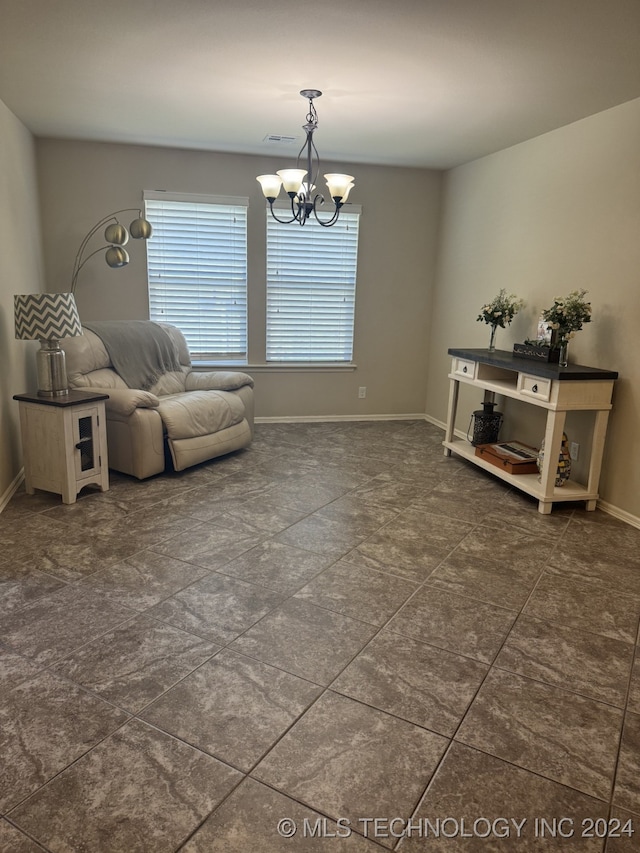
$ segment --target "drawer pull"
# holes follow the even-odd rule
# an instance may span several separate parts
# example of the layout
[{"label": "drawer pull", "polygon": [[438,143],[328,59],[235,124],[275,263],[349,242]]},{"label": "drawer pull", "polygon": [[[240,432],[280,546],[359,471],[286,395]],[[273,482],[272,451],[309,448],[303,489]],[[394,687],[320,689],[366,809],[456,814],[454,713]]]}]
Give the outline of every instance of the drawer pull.
[{"label": "drawer pull", "polygon": [[463,373],[467,373],[468,371],[468,367],[465,365],[462,370]]},{"label": "drawer pull", "polygon": [[537,393],[538,389],[538,385],[536,384],[534,384],[531,389],[533,393]]}]

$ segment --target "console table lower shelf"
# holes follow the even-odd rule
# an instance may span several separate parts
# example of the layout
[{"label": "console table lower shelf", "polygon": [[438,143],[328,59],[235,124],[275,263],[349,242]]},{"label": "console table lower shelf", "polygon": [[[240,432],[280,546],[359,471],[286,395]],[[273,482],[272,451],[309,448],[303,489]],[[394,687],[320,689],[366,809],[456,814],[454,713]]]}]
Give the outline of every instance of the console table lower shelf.
[{"label": "console table lower shelf", "polygon": [[584,485],[570,479],[566,481],[562,487],[554,487],[551,502],[547,497],[541,484],[539,474],[512,474],[482,459],[475,455],[475,448],[465,440],[443,441],[444,447],[461,457],[473,462],[474,464],[535,498],[540,502],[539,511],[544,514],[550,513],[554,502],[581,501],[587,501],[586,510],[595,510],[598,495],[597,490],[591,491]]}]

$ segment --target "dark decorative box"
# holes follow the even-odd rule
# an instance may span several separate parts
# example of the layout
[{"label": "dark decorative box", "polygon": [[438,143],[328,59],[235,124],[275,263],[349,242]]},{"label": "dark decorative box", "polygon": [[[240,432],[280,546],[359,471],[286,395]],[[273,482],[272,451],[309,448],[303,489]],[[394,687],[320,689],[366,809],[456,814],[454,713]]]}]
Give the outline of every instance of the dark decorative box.
[{"label": "dark decorative box", "polygon": [[513,356],[533,360],[540,362],[553,363],[558,363],[560,353],[558,348],[551,348],[550,346],[525,343],[520,344],[516,343],[513,347]]}]

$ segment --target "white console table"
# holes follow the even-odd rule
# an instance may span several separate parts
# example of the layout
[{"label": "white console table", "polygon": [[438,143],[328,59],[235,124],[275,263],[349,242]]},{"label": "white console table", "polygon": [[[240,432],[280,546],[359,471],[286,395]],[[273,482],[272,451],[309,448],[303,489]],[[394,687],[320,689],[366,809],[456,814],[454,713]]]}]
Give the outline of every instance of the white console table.
[{"label": "white console table", "polygon": [[[618,372],[571,364],[566,367],[515,357],[510,352],[481,349],[448,349],[452,362],[446,432],[444,442],[445,456],[453,452],[538,499],[539,513],[550,514],[554,501],[586,501],[587,510],[595,510],[608,419],[614,382]],[[526,402],[547,410],[544,463],[541,474],[512,474],[475,455],[475,449],[467,440],[456,437],[455,428],[460,383]],[[561,488],[554,485],[567,411],[593,411],[595,418],[589,461],[588,480],[585,485],[569,478]]]}]

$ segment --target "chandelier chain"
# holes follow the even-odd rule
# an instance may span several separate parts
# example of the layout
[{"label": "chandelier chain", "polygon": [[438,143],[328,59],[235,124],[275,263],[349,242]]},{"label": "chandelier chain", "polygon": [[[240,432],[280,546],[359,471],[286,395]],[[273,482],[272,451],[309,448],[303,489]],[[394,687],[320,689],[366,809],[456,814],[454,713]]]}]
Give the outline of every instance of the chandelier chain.
[{"label": "chandelier chain", "polygon": [[318,125],[318,119],[317,112],[313,103],[313,99],[309,98],[309,111],[306,117],[307,125],[312,127],[314,131]]}]

